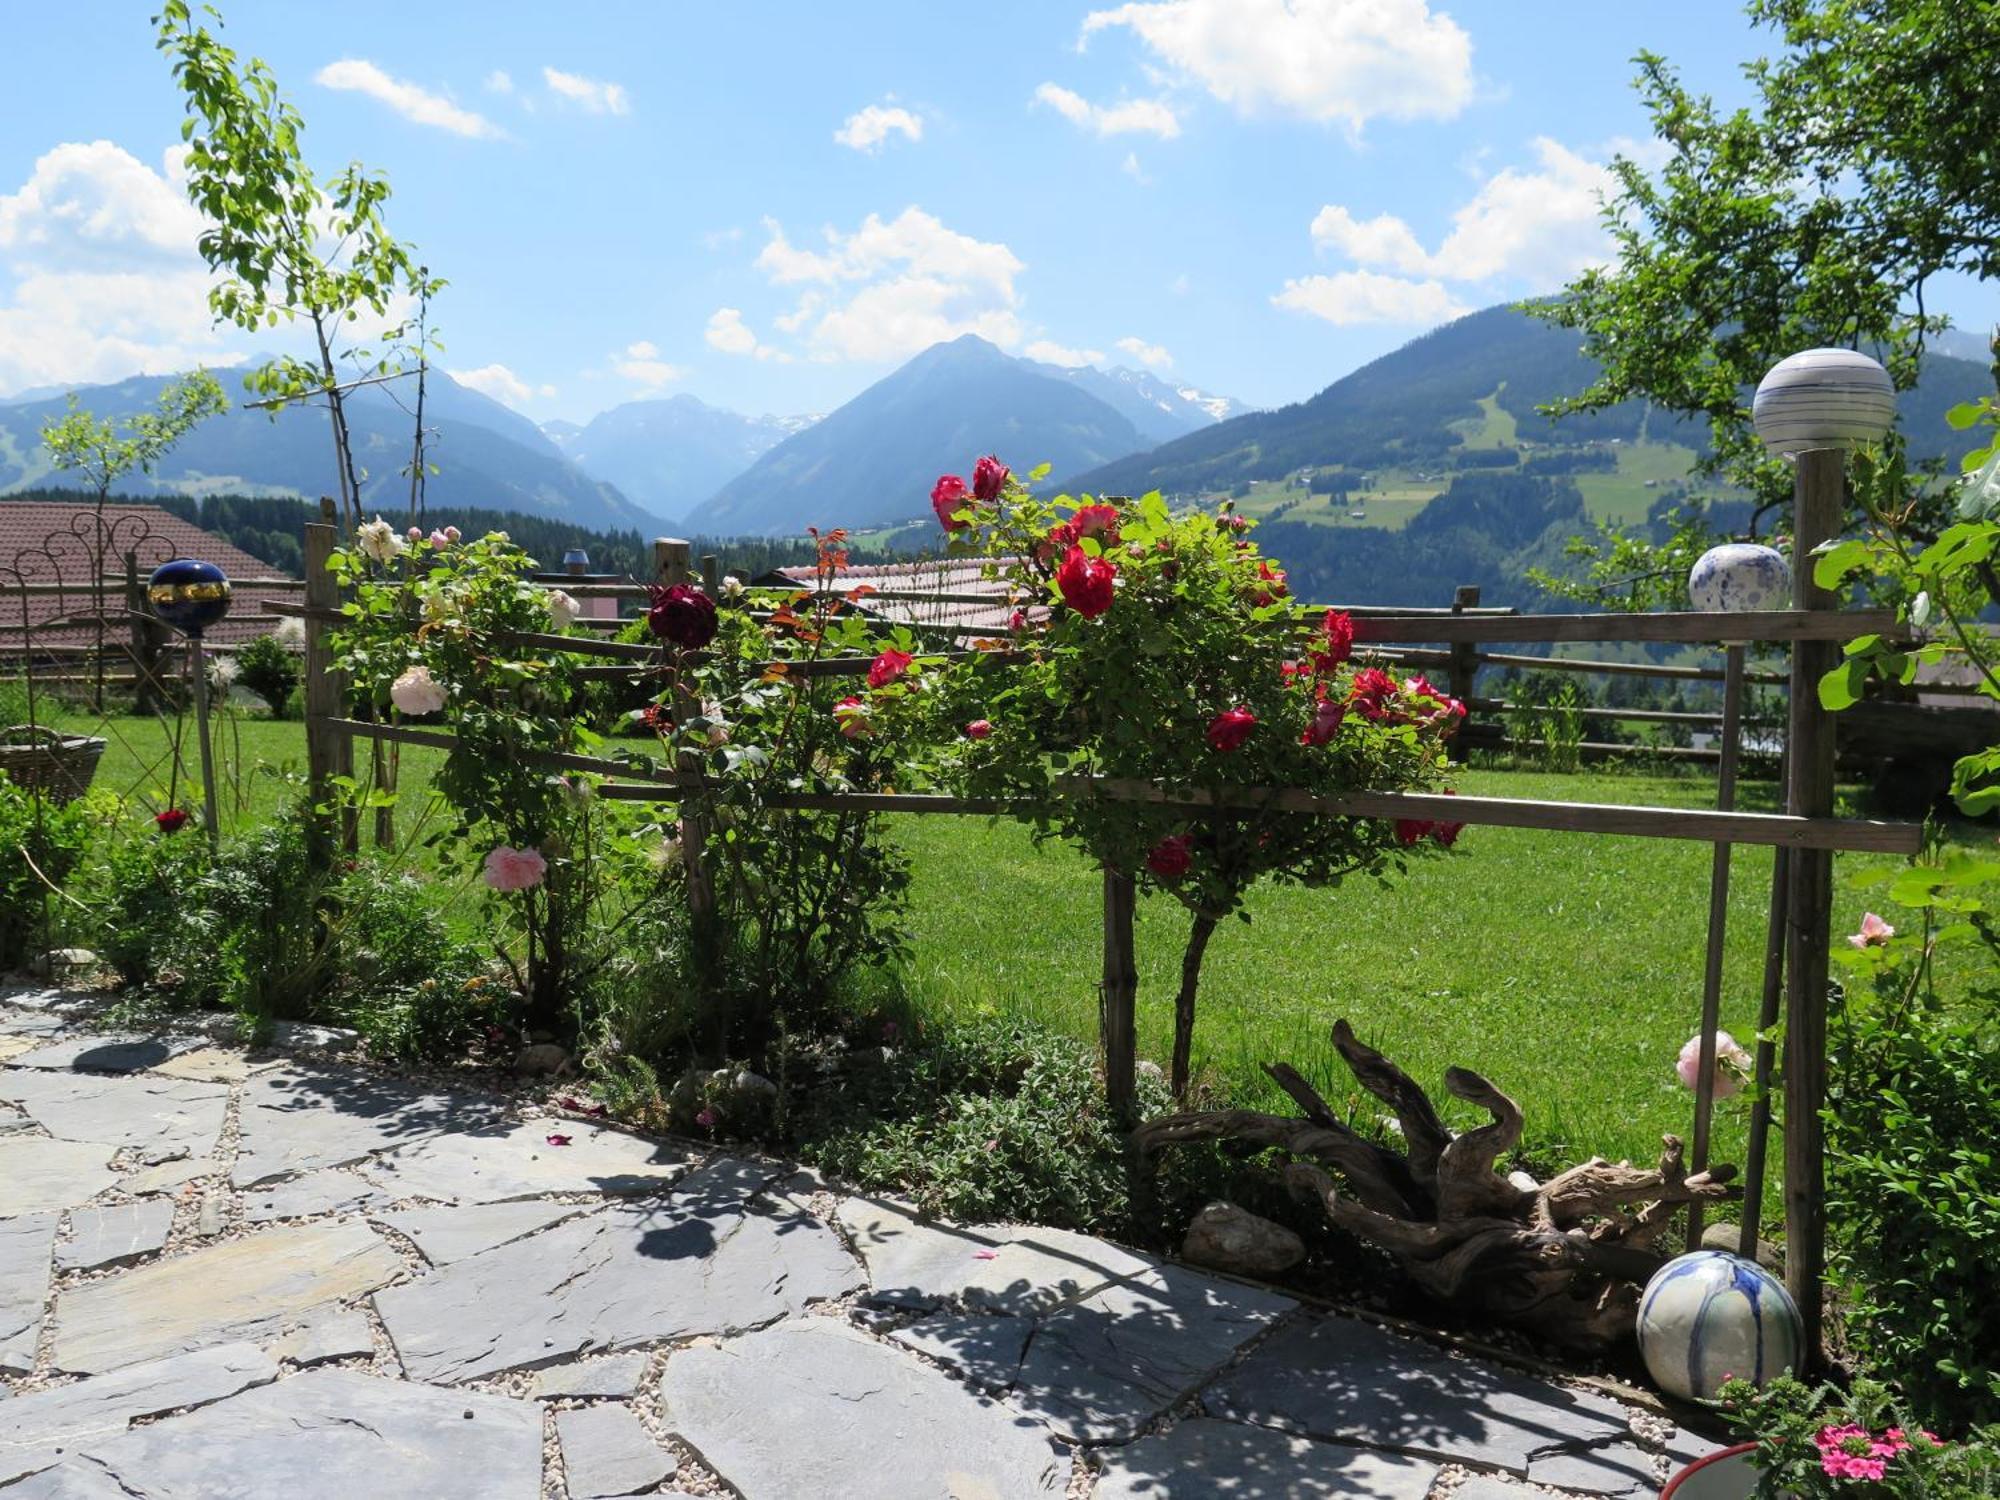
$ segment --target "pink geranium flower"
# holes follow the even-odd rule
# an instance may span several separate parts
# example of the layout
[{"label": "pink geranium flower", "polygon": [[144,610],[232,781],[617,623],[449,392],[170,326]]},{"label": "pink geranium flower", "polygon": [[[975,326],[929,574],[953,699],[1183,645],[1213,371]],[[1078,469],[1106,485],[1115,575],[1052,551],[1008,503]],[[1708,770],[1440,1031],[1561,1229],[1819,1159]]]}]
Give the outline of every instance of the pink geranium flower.
[{"label": "pink geranium flower", "polygon": [[1859,931],[1846,937],[1852,947],[1862,950],[1872,947],[1885,946],[1895,935],[1896,929],[1873,912],[1865,912]]},{"label": "pink geranium flower", "polygon": [[542,883],[547,871],[546,860],[538,849],[501,845],[490,851],[484,862],[484,880],[491,889],[505,893],[526,891]]}]

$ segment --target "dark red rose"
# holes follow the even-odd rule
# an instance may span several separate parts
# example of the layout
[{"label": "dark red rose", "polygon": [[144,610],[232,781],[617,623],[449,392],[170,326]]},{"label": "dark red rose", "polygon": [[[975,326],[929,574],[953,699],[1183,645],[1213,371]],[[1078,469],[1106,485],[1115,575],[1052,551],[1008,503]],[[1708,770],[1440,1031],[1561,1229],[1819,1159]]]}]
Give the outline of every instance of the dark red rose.
[{"label": "dark red rose", "polygon": [[1080,547],[1072,545],[1056,575],[1058,588],[1066,604],[1085,619],[1094,619],[1103,614],[1112,604],[1116,572],[1115,565],[1104,559],[1087,556]]},{"label": "dark red rose", "polygon": [[964,726],[963,733],[969,739],[977,741],[982,740],[990,736],[992,732],[991,722],[983,718],[971,721]]},{"label": "dark red rose", "polygon": [[1431,837],[1440,845],[1448,848],[1454,845],[1465,824],[1450,822],[1436,822],[1431,825]]},{"label": "dark red rose", "polygon": [[666,587],[651,585],[651,605],[647,617],[650,630],[657,637],[686,650],[697,650],[709,645],[717,632],[717,610],[715,604],[699,587],[688,584],[676,584]]},{"label": "dark red rose", "polygon": [[931,493],[931,500],[934,512],[941,525],[948,531],[964,529],[969,523],[956,518],[956,513],[963,508],[968,491],[964,479],[955,475],[945,475],[938,479]]},{"label": "dark red rose", "polygon": [[189,814],[180,808],[168,808],[155,815],[154,821],[161,832],[169,834],[176,832],[188,822]]},{"label": "dark red rose", "polygon": [[1321,621],[1322,644],[1314,657],[1322,670],[1328,670],[1351,659],[1354,640],[1354,626],[1351,616],[1345,612],[1329,608]]},{"label": "dark red rose", "polygon": [[1395,834],[1399,843],[1406,847],[1414,845],[1433,832],[1436,825],[1427,820],[1411,819],[1397,819],[1395,823]]},{"label": "dark red rose", "polygon": [[1257,723],[1254,714],[1246,708],[1236,707],[1216,716],[1210,723],[1206,731],[1207,742],[1215,751],[1227,753],[1239,749],[1249,738]]},{"label": "dark red rose", "polygon": [[1149,851],[1146,862],[1149,870],[1162,879],[1178,879],[1186,875],[1192,867],[1191,838],[1186,833],[1164,837]]},{"label": "dark red rose", "polygon": [[1314,717],[1300,737],[1300,744],[1317,747],[1326,745],[1333,739],[1344,719],[1345,705],[1336,701],[1321,700],[1315,707]]},{"label": "dark red rose", "polygon": [[982,502],[992,502],[1000,496],[1010,476],[1010,469],[991,454],[977,460],[973,475],[972,487],[975,497]]},{"label": "dark red rose", "polygon": [[888,649],[879,654],[873,662],[867,675],[867,684],[872,689],[881,688],[901,677],[915,660],[911,654],[892,649]]}]

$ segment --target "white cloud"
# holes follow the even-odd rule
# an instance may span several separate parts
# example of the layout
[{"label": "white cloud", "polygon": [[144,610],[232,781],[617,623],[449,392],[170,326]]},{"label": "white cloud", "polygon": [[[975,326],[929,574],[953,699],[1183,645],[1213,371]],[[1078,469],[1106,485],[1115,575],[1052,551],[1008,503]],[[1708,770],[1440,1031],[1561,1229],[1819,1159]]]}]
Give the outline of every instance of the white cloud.
[{"label": "white cloud", "polygon": [[181,191],[185,147],[172,148],[157,171],[110,141],[63,143],[41,155],[18,190],[0,196],[0,390],[115,380],[137,373],[169,373],[199,363],[230,366],[246,358],[235,333],[215,330],[205,299],[211,280],[194,247],[206,223]]},{"label": "white cloud", "polygon": [[759,340],[753,330],[744,323],[741,310],[724,306],[716,310],[709,318],[704,333],[705,342],[712,348],[728,354],[789,363],[793,356]]},{"label": "white cloud", "polygon": [[1027,358],[1067,368],[1076,368],[1103,363],[1106,357],[1103,351],[1085,348],[1070,348],[1049,340],[1043,339],[1029,343],[1023,351]]},{"label": "white cloud", "polygon": [[1129,152],[1120,166],[1122,171],[1142,185],[1150,185],[1153,180],[1144,170],[1136,152]]},{"label": "white cloud", "polygon": [[542,76],[548,88],[557,95],[593,114],[627,115],[630,111],[629,97],[623,85],[612,82],[602,81],[544,66]]},{"label": "white cloud", "polygon": [[348,57],[325,65],[314,75],[314,82],[331,89],[358,92],[382,102],[408,120],[470,138],[493,138],[503,134],[491,121],[411,82],[395,78],[370,61]]},{"label": "white cloud", "polygon": [[1448,289],[1436,280],[1412,280],[1366,271],[1350,271],[1291,279],[1271,300],[1275,306],[1316,316],[1338,326],[1385,324],[1428,327],[1462,316],[1471,309],[1457,303]]},{"label": "white cloud", "polygon": [[1178,117],[1165,102],[1157,99],[1128,100],[1112,105],[1095,105],[1077,93],[1050,82],[1045,82],[1036,89],[1034,102],[1048,106],[1077,126],[1103,136],[1136,133],[1153,134],[1162,139],[1174,139],[1181,133]]},{"label": "white cloud", "polygon": [[836,142],[855,150],[870,153],[878,152],[892,134],[899,133],[912,142],[921,141],[924,124],[920,116],[903,107],[871,104],[849,117],[834,136]]},{"label": "white cloud", "polygon": [[649,390],[654,390],[680,379],[687,373],[686,369],[661,360],[657,346],[650,341],[640,340],[629,343],[620,354],[613,356],[611,367],[614,372]]},{"label": "white cloud", "polygon": [[466,370],[452,369],[447,372],[459,383],[512,407],[521,408],[537,396],[547,398],[557,395],[556,387],[548,384],[536,386],[522,379],[506,365],[496,362],[479,368]]},{"label": "white cloud", "polygon": [[1170,354],[1164,347],[1148,343],[1138,337],[1127,337],[1117,340],[1116,347],[1149,368],[1163,369],[1171,366],[1173,362]]},{"label": "white cloud", "polygon": [[1389,213],[1359,221],[1345,206],[1324,205],[1311,223],[1314,245],[1338,252],[1356,265],[1457,282],[1509,281],[1530,292],[1551,291],[1584,268],[1608,260],[1612,248],[1601,219],[1602,198],[1616,191],[1610,168],[1543,136],[1532,143],[1538,165],[1533,171],[1510,167],[1486,177],[1472,197],[1454,212],[1451,229],[1435,251],[1427,251],[1407,222]]},{"label": "white cloud", "polygon": [[1447,15],[1431,10],[1426,0],[1137,0],[1086,16],[1082,39],[1109,28],[1126,27],[1161,61],[1244,113],[1271,111],[1340,123],[1357,132],[1371,119],[1450,119],[1463,109],[1474,94],[1470,36]]},{"label": "white cloud", "polygon": [[496,69],[489,72],[482,84],[490,92],[506,95],[514,93],[515,83],[510,73],[502,69]]},{"label": "white cloud", "polygon": [[888,360],[916,352],[934,343],[973,333],[1010,348],[1022,339],[1015,278],[1026,268],[1005,244],[983,241],[947,228],[934,216],[913,205],[889,222],[871,213],[852,234],[826,228],[824,251],[795,246],[774,219],[765,221],[769,238],[754,263],[774,284],[808,286],[798,310],[777,322],[786,331],[803,331],[811,353],[818,359]]}]

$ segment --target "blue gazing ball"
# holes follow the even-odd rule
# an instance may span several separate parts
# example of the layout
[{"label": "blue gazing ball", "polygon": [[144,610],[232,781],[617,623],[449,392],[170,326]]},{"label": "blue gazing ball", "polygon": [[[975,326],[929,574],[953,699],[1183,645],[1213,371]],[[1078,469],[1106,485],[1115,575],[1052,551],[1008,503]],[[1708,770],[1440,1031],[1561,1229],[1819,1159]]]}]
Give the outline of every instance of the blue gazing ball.
[{"label": "blue gazing ball", "polygon": [[1743,1378],[1760,1385],[1795,1367],[1803,1340],[1802,1316],[1780,1280],[1755,1262],[1723,1251],[1696,1251],[1676,1257],[1654,1274],[1642,1293],[1637,1319],[1639,1349],[1650,1374],[1660,1389],[1686,1400],[1712,1399],[1727,1378]]},{"label": "blue gazing ball", "polygon": [[157,618],[188,635],[198,635],[228,615],[231,599],[231,586],[224,572],[217,565],[197,559],[179,559],[163,564],[152,573],[148,586],[148,599]]}]

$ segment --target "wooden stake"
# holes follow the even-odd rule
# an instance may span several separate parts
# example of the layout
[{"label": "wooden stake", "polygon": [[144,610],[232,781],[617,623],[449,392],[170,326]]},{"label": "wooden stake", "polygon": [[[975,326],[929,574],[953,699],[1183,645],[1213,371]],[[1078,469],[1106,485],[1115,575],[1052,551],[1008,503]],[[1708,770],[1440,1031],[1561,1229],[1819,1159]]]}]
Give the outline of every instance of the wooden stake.
[{"label": "wooden stake", "polygon": [[[1789,862],[1786,930],[1785,1133],[1786,1284],[1805,1322],[1802,1368],[1809,1373],[1821,1366],[1825,1223],[1822,1109],[1826,1085],[1826,1037],[1832,864],[1829,851],[1794,849]],[[1838,648],[1833,642],[1800,640],[1793,645],[1788,728],[1787,812],[1797,816],[1825,816],[1833,809],[1835,783],[1835,744],[1829,716],[1819,703],[1818,682],[1837,660]],[[1814,549],[1838,532],[1844,511],[1844,453],[1830,449],[1801,453],[1796,460],[1793,558],[1795,603],[1801,611],[1828,607],[1833,599],[1813,581]]]},{"label": "wooden stake", "polygon": [[[1467,641],[1451,645],[1448,672],[1448,690],[1455,699],[1469,703],[1473,696],[1478,664],[1477,642]],[[1480,606],[1481,588],[1476,585],[1463,585],[1456,587],[1452,609],[1454,616],[1462,616]],[[1468,749],[1465,735],[1454,735],[1448,747],[1448,754],[1453,762],[1463,762]]]},{"label": "wooden stake", "polygon": [[1738,1254],[1754,1259],[1758,1242],[1772,1114],[1770,1091],[1777,1049],[1770,1037],[1778,1023],[1783,995],[1786,914],[1788,907],[1789,850],[1775,847],[1765,960],[1753,1078],[1754,1089],[1745,1162],[1745,1180]]},{"label": "wooden stake", "polygon": [[[352,774],[353,737],[335,724],[345,716],[346,680],[334,667],[327,616],[338,608],[338,589],[326,566],[336,544],[337,532],[331,520],[331,502],[322,501],[322,521],[304,527],[304,555],[306,618],[303,694],[306,729],[309,796],[315,809],[334,800],[333,778]],[[330,823],[315,814],[310,823],[309,849],[315,866],[323,871],[331,868],[336,840]]]},{"label": "wooden stake", "polygon": [[1137,891],[1132,878],[1106,865],[1103,872],[1104,919],[1103,936],[1103,974],[1100,995],[1100,1031],[1104,1060],[1107,1096],[1114,1118],[1125,1128],[1136,1122],[1136,996],[1138,981],[1135,954],[1134,925]]},{"label": "wooden stake", "polygon": [[[714,917],[714,895],[703,860],[707,821],[698,813],[690,810],[684,798],[681,818],[680,843],[689,892],[690,909],[698,942],[707,942]],[[682,539],[659,538],[654,541],[655,580],[664,587],[692,581],[690,542]],[[700,702],[677,674],[673,697],[673,717],[678,727],[700,712]],[[684,774],[697,775],[702,769],[699,753],[685,748],[677,753],[676,768]]]},{"label": "wooden stake", "polygon": [[[1699,1037],[1695,1108],[1690,1155],[1691,1171],[1698,1174],[1708,1167],[1712,1122],[1717,1044],[1715,1035],[1719,1027],[1732,845],[1719,841],[1713,848],[1706,959]],[[1718,811],[1734,811],[1740,737],[1745,649],[1732,643],[1725,651],[1725,684],[1718,784]],[[1687,1249],[1700,1249],[1703,1224],[1703,1203],[1694,1199],[1687,1208]]]}]

